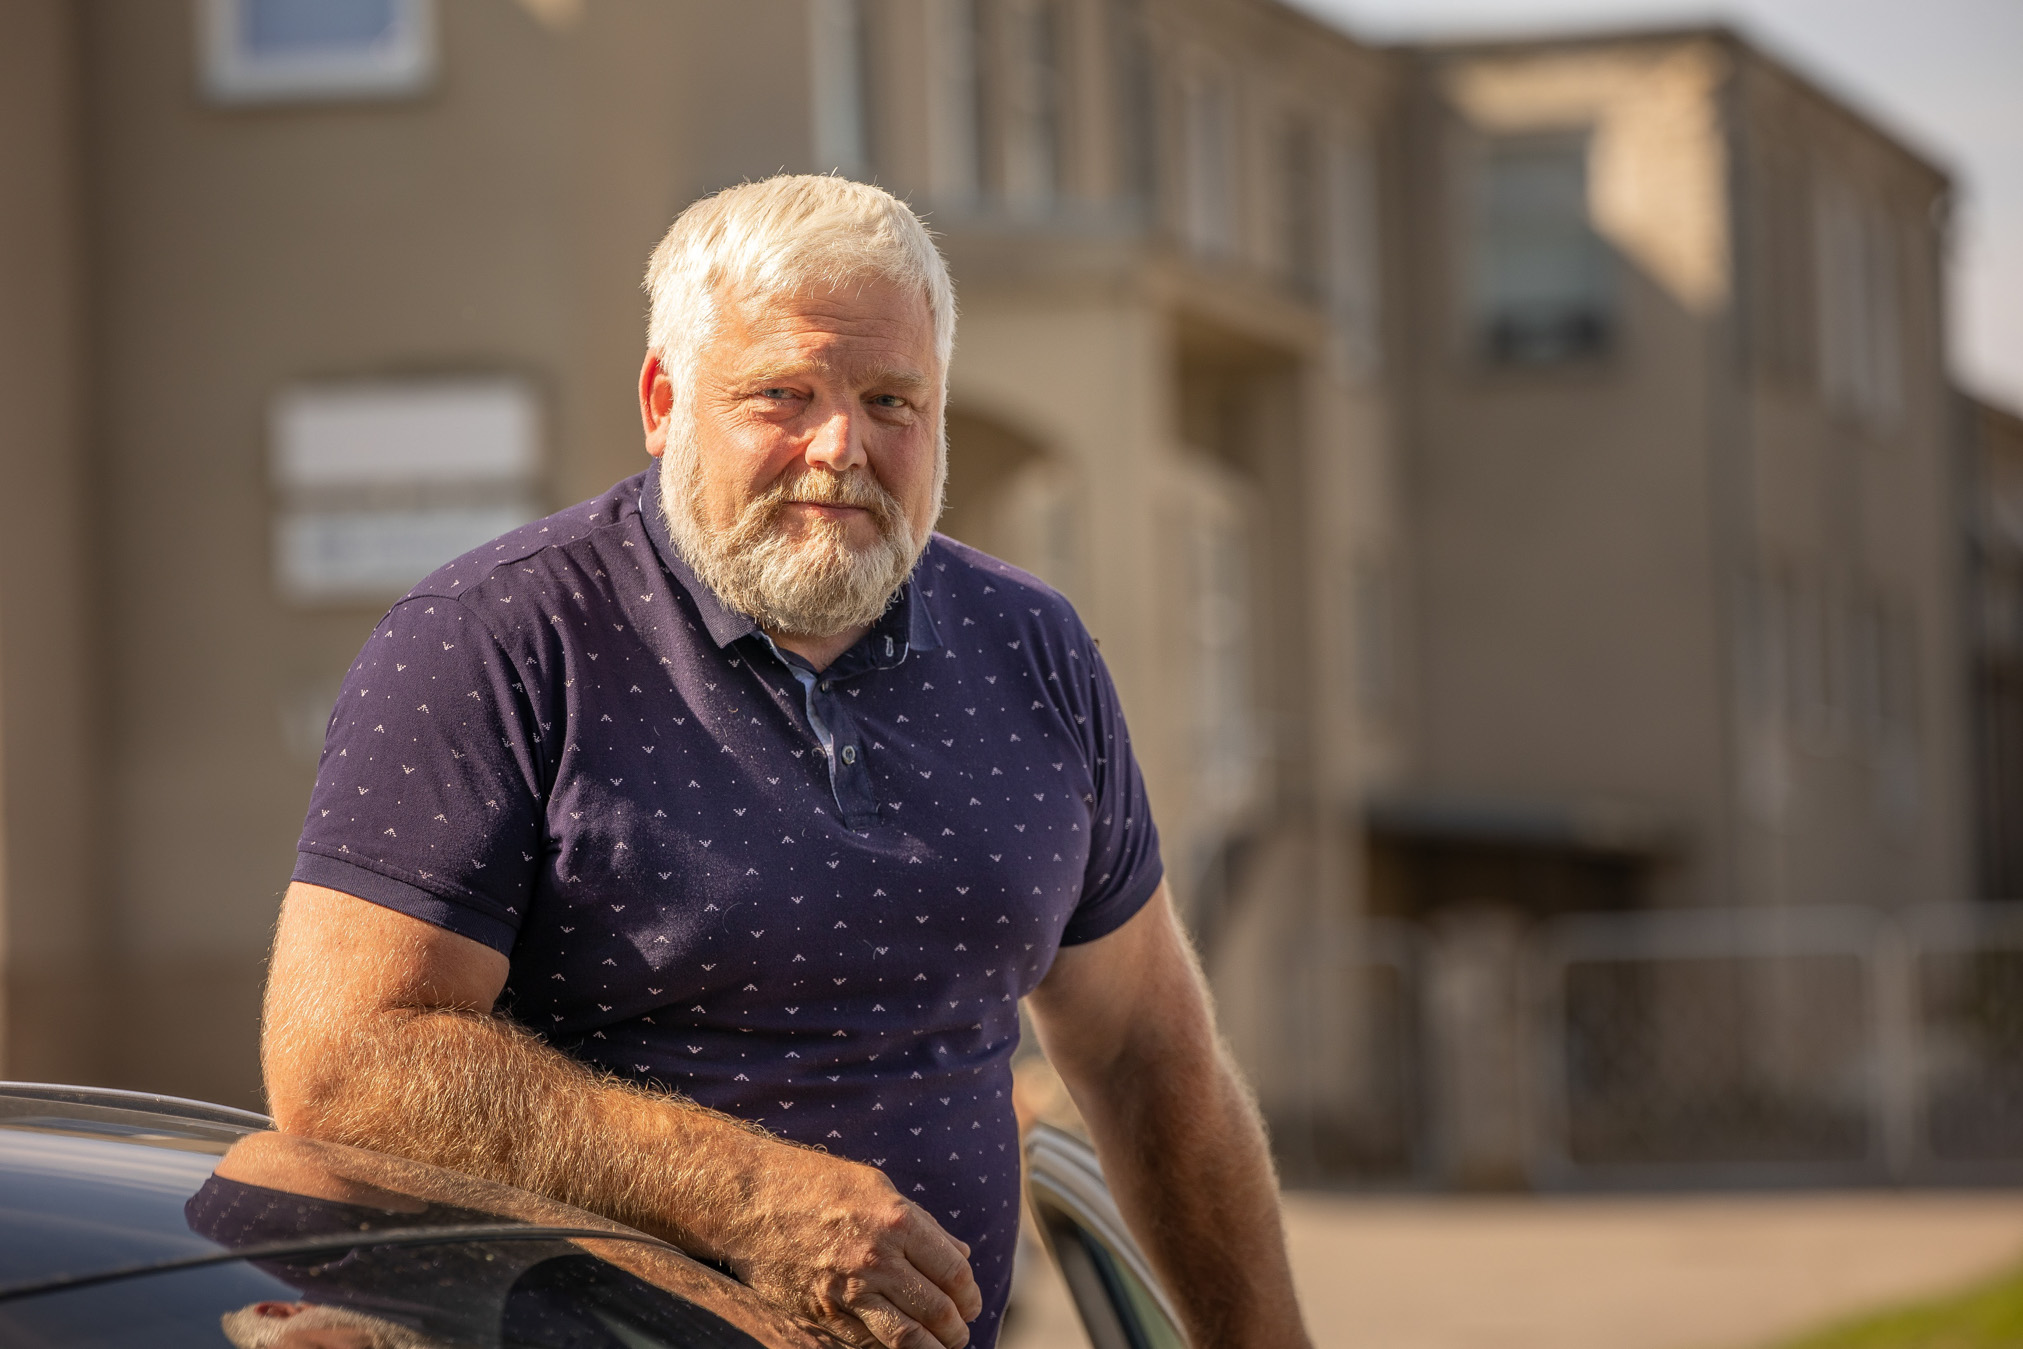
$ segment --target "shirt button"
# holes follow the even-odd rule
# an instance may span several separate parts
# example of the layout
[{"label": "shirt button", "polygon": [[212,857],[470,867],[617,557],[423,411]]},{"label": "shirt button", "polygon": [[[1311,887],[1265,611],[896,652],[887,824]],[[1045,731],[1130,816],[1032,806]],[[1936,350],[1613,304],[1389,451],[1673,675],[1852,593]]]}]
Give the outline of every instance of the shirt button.
[{"label": "shirt button", "polygon": [[857,759],[857,751],[855,745],[845,745],[841,751],[841,757],[844,765],[854,765]]},{"label": "shirt button", "polygon": [[826,680],[825,680],[820,683],[820,690],[826,692],[831,690],[831,682]]}]

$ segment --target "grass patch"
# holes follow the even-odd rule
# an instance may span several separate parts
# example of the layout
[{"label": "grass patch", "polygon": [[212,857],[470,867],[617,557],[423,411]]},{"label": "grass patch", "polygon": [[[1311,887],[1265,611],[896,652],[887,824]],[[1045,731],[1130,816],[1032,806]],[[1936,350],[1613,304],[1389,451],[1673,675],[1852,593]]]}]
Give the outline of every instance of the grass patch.
[{"label": "grass patch", "polygon": [[2023,1344],[2023,1269],[2019,1269],[1960,1293],[1871,1314],[1784,1342],[1776,1349],[2016,1349]]}]

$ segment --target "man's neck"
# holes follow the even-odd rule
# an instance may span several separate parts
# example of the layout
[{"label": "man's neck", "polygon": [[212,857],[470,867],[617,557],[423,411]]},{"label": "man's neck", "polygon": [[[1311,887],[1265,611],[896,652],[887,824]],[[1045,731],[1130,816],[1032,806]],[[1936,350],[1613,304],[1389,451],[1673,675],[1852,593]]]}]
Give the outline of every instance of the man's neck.
[{"label": "man's neck", "polygon": [[802,657],[818,672],[825,669],[860,640],[870,629],[870,625],[860,625],[832,635],[818,637],[786,635],[768,630],[767,634],[777,646]]}]

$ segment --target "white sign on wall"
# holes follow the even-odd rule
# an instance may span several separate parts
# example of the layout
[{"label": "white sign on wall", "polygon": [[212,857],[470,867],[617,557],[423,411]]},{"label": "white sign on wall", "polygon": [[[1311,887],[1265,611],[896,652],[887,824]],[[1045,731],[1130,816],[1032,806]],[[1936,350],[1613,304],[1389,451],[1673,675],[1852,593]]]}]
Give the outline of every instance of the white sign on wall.
[{"label": "white sign on wall", "polygon": [[518,379],[485,377],[299,385],[282,392],[273,406],[273,474],[284,490],[370,489],[388,486],[463,485],[524,482],[536,469],[537,410],[531,392]]},{"label": "white sign on wall", "polygon": [[532,392],[516,378],[486,377],[302,384],[281,392],[270,411],[270,468],[279,499],[273,537],[275,582],[282,595],[300,603],[381,603],[397,595],[437,567],[536,516],[539,416]]}]

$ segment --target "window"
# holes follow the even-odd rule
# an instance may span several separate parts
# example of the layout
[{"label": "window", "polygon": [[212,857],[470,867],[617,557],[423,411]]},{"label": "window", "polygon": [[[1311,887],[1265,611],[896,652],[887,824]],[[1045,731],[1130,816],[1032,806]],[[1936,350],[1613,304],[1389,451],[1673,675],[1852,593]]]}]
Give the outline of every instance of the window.
[{"label": "window", "polygon": [[1593,355],[1607,344],[1611,322],[1607,255],[1589,220],[1587,200],[1587,135],[1582,133],[1505,139],[1489,144],[1482,153],[1476,185],[1475,318],[1480,347],[1493,360],[1515,364],[1542,364]]},{"label": "window", "polygon": [[215,103],[253,103],[346,98],[383,98],[413,95],[428,86],[436,65],[433,0],[200,0],[199,36],[204,92]]},{"label": "window", "polygon": [[1318,139],[1311,121],[1295,115],[1284,124],[1279,141],[1279,253],[1287,281],[1299,292],[1313,297],[1321,294],[1323,275],[1323,186]]},{"label": "window", "polygon": [[1872,424],[1889,426],[1899,417],[1902,399],[1902,362],[1897,248],[1891,221],[1883,208],[1864,200],[1843,182],[1827,176],[1817,183],[1814,200],[1814,244],[1817,335],[1821,395],[1831,409]]},{"label": "window", "polygon": [[1377,370],[1380,354],[1376,192],[1371,153],[1366,139],[1354,134],[1335,146],[1328,156],[1326,231],[1327,237],[1329,298],[1348,373],[1366,375]]},{"label": "window", "polygon": [[1010,0],[1006,13],[1006,139],[1004,147],[1004,190],[1006,199],[1014,205],[1041,211],[1050,206],[1061,192],[1064,177],[1065,83],[1063,48],[1065,18],[1058,0]]},{"label": "window", "polygon": [[1396,620],[1394,595],[1389,570],[1380,562],[1372,560],[1359,564],[1354,573],[1351,665],[1357,701],[1367,715],[1380,715],[1390,709],[1397,689]]},{"label": "window", "polygon": [[866,63],[869,49],[861,0],[812,0],[810,11],[810,58],[814,156],[817,170],[860,179],[868,176],[871,169],[871,124]]},{"label": "window", "polygon": [[1254,579],[1262,514],[1252,480],[1209,453],[1187,453],[1170,466],[1160,504],[1161,564],[1169,581],[1161,588],[1161,621],[1176,678],[1190,683],[1188,733],[1191,756],[1191,818],[1206,835],[1246,817],[1266,786],[1266,732],[1259,708],[1255,666],[1258,615]]},{"label": "window", "polygon": [[1200,254],[1213,257],[1231,254],[1236,242],[1235,177],[1235,135],[1233,98],[1225,80],[1203,74],[1189,83],[1185,96],[1186,193],[1185,202],[1185,227],[1187,240]]},{"label": "window", "polygon": [[1758,199],[1762,202],[1763,217],[1759,224],[1763,248],[1762,276],[1759,291],[1762,357],[1769,372],[1785,380],[1810,382],[1813,376],[1814,301],[1807,179],[1801,162],[1795,154],[1783,153],[1766,157]]},{"label": "window", "polygon": [[936,104],[928,128],[935,197],[944,203],[971,206],[981,197],[983,177],[983,51],[979,0],[934,0],[928,12],[934,58],[931,69]]},{"label": "window", "polygon": [[1107,11],[1115,79],[1117,191],[1125,200],[1139,206],[1149,218],[1158,199],[1158,89],[1155,63],[1140,0],[1112,0]]}]

